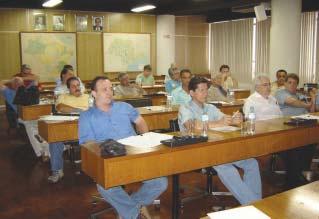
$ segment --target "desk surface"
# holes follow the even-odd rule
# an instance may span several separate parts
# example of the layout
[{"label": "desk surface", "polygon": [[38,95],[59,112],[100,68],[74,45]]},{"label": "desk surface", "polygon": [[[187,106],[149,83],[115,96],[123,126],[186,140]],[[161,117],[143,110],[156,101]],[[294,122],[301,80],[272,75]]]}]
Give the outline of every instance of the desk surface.
[{"label": "desk surface", "polygon": [[126,156],[104,159],[100,157],[99,148],[97,144],[91,142],[81,148],[82,162],[82,168],[85,173],[94,179],[105,188],[137,182],[162,176],[166,176],[186,172],[197,169],[214,165],[226,163],[233,161],[256,157],[297,147],[308,144],[319,142],[319,138],[318,134],[319,129],[319,125],[308,127],[295,127],[282,124],[287,119],[278,119],[256,122],[256,134],[252,136],[241,136],[240,131],[225,133],[209,131],[209,140],[208,142],[174,148],[170,148],[162,145],[152,148],[143,150],[127,147],[128,153]]},{"label": "desk surface", "polygon": [[[303,219],[317,219],[319,216],[319,193],[318,195],[319,187],[319,181],[314,182],[291,190],[268,197],[252,204],[254,206],[266,214],[272,219],[296,219],[294,218]],[[209,216],[201,218],[204,219],[209,219]]]}]

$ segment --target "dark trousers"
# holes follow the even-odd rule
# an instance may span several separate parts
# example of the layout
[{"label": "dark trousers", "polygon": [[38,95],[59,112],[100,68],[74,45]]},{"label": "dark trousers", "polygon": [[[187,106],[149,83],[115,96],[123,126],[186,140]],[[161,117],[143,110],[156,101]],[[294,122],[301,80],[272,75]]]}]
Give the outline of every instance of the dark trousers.
[{"label": "dark trousers", "polygon": [[316,149],[317,144],[310,144],[312,145],[308,145],[301,147],[296,148],[288,151],[282,152],[282,156],[285,162],[286,166],[286,180],[287,186],[294,187],[296,187],[304,184],[305,180],[302,174],[302,171],[310,170],[310,166]]},{"label": "dark trousers", "polygon": [[5,105],[6,103],[6,115],[9,126],[9,128],[17,128],[17,123],[18,125],[17,118],[18,118],[17,114],[13,108],[6,102]]}]

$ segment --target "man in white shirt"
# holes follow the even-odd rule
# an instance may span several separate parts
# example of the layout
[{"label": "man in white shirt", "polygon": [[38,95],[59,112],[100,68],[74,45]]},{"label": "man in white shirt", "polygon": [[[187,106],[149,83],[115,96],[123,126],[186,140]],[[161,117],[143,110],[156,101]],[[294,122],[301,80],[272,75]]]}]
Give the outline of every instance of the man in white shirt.
[{"label": "man in white shirt", "polygon": [[250,108],[251,107],[255,107],[254,108],[256,115],[256,120],[263,120],[277,118],[282,116],[282,113],[279,106],[277,101],[271,94],[271,86],[269,78],[266,76],[261,75],[261,76],[256,77],[255,82],[255,92],[246,99],[243,109],[245,115],[248,115]]}]

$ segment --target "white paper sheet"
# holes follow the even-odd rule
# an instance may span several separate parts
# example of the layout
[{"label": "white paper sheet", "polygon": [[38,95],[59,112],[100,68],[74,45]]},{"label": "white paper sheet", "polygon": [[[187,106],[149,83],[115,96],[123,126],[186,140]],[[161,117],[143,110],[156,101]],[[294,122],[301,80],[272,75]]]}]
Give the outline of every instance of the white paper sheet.
[{"label": "white paper sheet", "polygon": [[210,130],[224,132],[231,132],[236,131],[241,129],[239,127],[229,126],[223,126],[221,127],[210,128]]},{"label": "white paper sheet", "polygon": [[40,120],[51,121],[71,121],[76,120],[80,117],[76,116],[64,116],[52,115],[49,115],[45,116],[40,117],[39,121]]},{"label": "white paper sheet", "polygon": [[147,132],[149,133],[145,133],[142,135],[132,136],[122,139],[118,140],[120,143],[131,146],[141,148],[148,148],[157,146],[161,144],[160,141],[163,140],[171,139],[173,136],[171,135],[163,134],[152,132]]},{"label": "white paper sheet", "polygon": [[319,116],[312,115],[308,114],[302,114],[304,115],[293,116],[290,118],[296,119],[294,118],[307,119],[314,119],[319,120]]},{"label": "white paper sheet", "polygon": [[164,111],[165,109],[165,107],[163,106],[146,106],[148,107],[143,107],[146,109],[152,111]]},{"label": "white paper sheet", "polygon": [[220,104],[225,105],[230,104],[230,103],[223,101],[209,101],[209,103],[214,104]]},{"label": "white paper sheet", "polygon": [[270,219],[270,217],[258,209],[253,206],[244,206],[246,207],[241,207],[228,210],[221,211],[217,212],[209,213],[208,216],[211,219]]}]

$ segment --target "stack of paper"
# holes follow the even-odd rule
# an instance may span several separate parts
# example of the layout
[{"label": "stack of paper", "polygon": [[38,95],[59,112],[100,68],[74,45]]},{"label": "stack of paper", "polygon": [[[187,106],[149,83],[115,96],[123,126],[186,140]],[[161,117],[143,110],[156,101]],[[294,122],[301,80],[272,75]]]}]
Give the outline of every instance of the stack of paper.
[{"label": "stack of paper", "polygon": [[40,120],[51,121],[71,121],[76,120],[80,117],[76,116],[65,116],[51,115],[48,115],[40,117],[39,121]]},{"label": "stack of paper", "polygon": [[149,106],[145,107],[145,109],[153,111],[164,111],[165,109],[165,107],[163,106]]},{"label": "stack of paper", "polygon": [[220,127],[210,128],[210,130],[224,132],[230,132],[240,130],[240,129],[239,127],[229,126],[224,126]]},{"label": "stack of paper", "polygon": [[304,115],[293,116],[290,118],[297,119],[295,118],[304,119],[314,119],[319,120],[319,116],[312,115],[308,114],[302,114]]},{"label": "stack of paper", "polygon": [[228,210],[210,213],[208,215],[210,219],[270,219],[270,217],[258,209],[253,206],[248,206],[244,207],[241,207]]},{"label": "stack of paper", "polygon": [[122,144],[140,148],[148,148],[157,146],[161,144],[160,141],[170,139],[174,136],[171,135],[163,134],[152,132],[147,132],[149,133],[145,133],[142,135],[132,136],[122,139],[118,140],[118,142],[122,143]]}]

